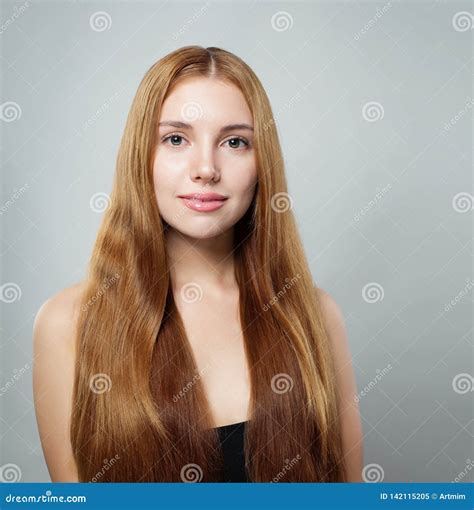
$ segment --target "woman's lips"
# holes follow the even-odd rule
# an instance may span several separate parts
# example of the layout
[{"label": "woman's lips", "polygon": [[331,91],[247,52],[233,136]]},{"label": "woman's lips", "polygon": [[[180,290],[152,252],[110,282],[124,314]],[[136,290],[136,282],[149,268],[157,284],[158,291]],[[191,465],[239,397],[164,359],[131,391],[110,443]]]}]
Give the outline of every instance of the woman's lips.
[{"label": "woman's lips", "polygon": [[186,198],[180,197],[181,200],[183,200],[185,205],[189,208],[196,211],[203,212],[210,212],[218,209],[224,205],[227,199],[213,200],[202,200],[195,198]]}]

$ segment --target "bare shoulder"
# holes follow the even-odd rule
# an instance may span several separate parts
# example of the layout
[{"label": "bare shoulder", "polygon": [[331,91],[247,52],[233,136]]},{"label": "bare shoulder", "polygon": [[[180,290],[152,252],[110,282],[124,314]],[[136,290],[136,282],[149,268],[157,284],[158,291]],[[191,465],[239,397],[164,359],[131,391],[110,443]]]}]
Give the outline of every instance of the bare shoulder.
[{"label": "bare shoulder", "polygon": [[316,287],[317,298],[320,305],[324,326],[330,342],[330,347],[333,353],[336,369],[338,372],[344,369],[347,371],[351,363],[351,355],[349,349],[348,337],[344,317],[341,308],[331,294],[321,288]]},{"label": "bare shoulder", "polygon": [[52,482],[78,482],[77,473],[70,441],[70,424],[75,366],[75,341],[77,329],[77,321],[80,311],[80,299],[86,284],[81,282],[62,290],[45,301],[37,312],[33,327],[33,387],[35,411],[42,448]]},{"label": "bare shoulder", "polygon": [[316,287],[317,298],[321,307],[321,311],[323,316],[323,320],[326,328],[329,334],[343,336],[345,335],[345,323],[343,314],[341,308],[331,294],[320,287]]},{"label": "bare shoulder", "polygon": [[320,287],[316,287],[317,297],[320,307],[324,326],[330,342],[330,347],[334,356],[336,367],[338,370],[350,364],[351,356],[349,349],[349,345],[345,321],[341,308],[332,295]]},{"label": "bare shoulder", "polygon": [[363,435],[359,409],[356,396],[357,389],[351,353],[349,347],[348,337],[342,310],[334,298],[327,292],[320,288],[316,288],[318,301],[320,305],[324,324],[327,332],[334,361],[335,379],[338,397],[338,405],[341,416],[341,425],[343,449],[346,466],[347,482],[362,482],[363,450]]},{"label": "bare shoulder", "polygon": [[33,334],[35,347],[41,347],[39,344],[60,342],[62,344],[69,344],[61,346],[72,348],[77,325],[77,320],[79,315],[80,299],[85,288],[85,282],[79,282],[58,292],[46,300],[39,308],[36,315],[33,327]]}]

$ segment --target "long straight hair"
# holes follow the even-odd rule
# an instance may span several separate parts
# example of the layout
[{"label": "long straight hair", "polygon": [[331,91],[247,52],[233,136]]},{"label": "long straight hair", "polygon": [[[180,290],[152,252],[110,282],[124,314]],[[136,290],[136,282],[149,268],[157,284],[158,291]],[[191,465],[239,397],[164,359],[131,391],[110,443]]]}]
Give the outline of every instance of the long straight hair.
[{"label": "long straight hair", "polygon": [[147,70],[132,102],[118,153],[113,188],[90,260],[78,324],[71,432],[71,441],[80,481],[125,482],[146,482],[221,481],[223,458],[217,429],[212,428],[210,408],[173,294],[165,248],[166,223],[160,217],[153,181],[152,169],[158,122],[163,101],[180,80],[193,76],[222,79],[239,87],[253,115],[257,181],[255,194],[248,210],[234,227],[235,278],[240,291],[239,310],[251,387],[250,417],[245,430],[244,447],[247,471],[251,482],[345,482],[345,472],[333,361],[317,292],[302,246],[287,191],[282,154],[270,103],[261,83],[250,67],[236,55],[217,47],[186,46],[166,55]]}]

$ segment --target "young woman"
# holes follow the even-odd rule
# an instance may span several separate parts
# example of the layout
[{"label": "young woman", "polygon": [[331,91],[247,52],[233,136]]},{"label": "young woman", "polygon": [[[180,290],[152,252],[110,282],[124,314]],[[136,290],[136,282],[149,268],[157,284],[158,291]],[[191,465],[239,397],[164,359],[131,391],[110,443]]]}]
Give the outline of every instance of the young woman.
[{"label": "young woman", "polygon": [[295,482],[329,482],[362,481],[362,433],[347,337],[340,309],[330,295],[314,285],[289,203],[281,149],[269,101],[259,80],[246,63],[228,51],[214,47],[187,46],[169,54],[150,67],[139,86],[128,117],[118,155],[114,186],[92,254],[87,279],[47,299],[38,312],[34,327],[34,394],[39,431],[51,481],[164,482],[210,481]]}]

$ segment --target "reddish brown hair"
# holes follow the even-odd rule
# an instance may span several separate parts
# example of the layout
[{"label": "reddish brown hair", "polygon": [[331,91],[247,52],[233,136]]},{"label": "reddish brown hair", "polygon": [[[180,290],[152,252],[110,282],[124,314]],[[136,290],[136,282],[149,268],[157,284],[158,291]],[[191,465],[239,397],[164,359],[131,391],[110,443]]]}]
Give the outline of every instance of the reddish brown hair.
[{"label": "reddish brown hair", "polygon": [[[251,413],[245,436],[245,451],[251,482],[345,482],[334,372],[327,335],[324,328],[318,298],[291,209],[277,202],[288,200],[282,155],[270,103],[260,81],[248,65],[232,53],[215,47],[185,46],[165,56],[147,71],[133,100],[119,150],[112,194],[93,251],[78,329],[71,436],[80,481],[141,482],[186,481],[186,469],[193,470],[202,482],[219,480],[223,460],[217,430],[212,428],[208,404],[182,321],[173,298],[165,250],[164,223],[159,214],[153,183],[152,166],[158,119],[163,101],[177,81],[194,75],[229,81],[241,90],[253,115],[258,180],[255,196],[247,213],[235,226],[235,275],[240,291],[240,315],[251,384]],[[102,293],[97,290],[107,282],[113,282]],[[192,380],[192,390],[182,392]]]}]

